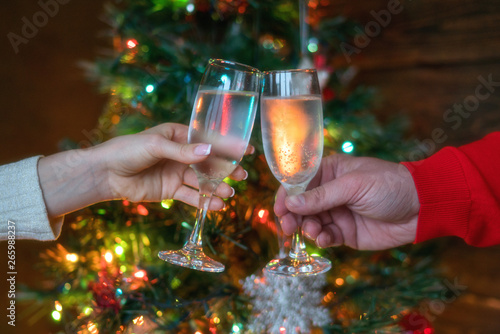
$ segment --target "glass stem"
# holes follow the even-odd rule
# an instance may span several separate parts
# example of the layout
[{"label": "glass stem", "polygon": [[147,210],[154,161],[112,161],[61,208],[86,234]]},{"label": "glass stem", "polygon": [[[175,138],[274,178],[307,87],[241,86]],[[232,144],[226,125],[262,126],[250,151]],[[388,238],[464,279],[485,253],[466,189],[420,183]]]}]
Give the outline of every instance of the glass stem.
[{"label": "glass stem", "polygon": [[195,224],[191,234],[189,238],[184,247],[193,250],[197,250],[202,251],[202,241],[203,229],[208,210],[212,197],[213,192],[216,189],[219,182],[216,183],[212,182],[199,180],[200,185],[198,209],[197,210]]},{"label": "glass stem", "polygon": [[[289,252],[289,257],[297,260],[301,261],[308,260],[309,256],[305,249],[305,245],[303,237],[302,226],[302,221],[303,217],[299,215],[295,215],[297,222],[298,227],[295,233],[293,234],[291,248]],[[291,186],[284,183],[285,190],[289,196],[294,195],[298,195],[304,192],[306,185],[304,184]]]},{"label": "glass stem", "polygon": [[302,217],[300,216],[296,216],[298,220],[300,219],[301,220],[297,222],[299,223],[297,230],[293,235],[291,248],[289,252],[289,257],[290,257],[297,260],[304,260],[308,258],[308,254],[305,249],[305,244],[304,242],[302,228],[301,223]]}]

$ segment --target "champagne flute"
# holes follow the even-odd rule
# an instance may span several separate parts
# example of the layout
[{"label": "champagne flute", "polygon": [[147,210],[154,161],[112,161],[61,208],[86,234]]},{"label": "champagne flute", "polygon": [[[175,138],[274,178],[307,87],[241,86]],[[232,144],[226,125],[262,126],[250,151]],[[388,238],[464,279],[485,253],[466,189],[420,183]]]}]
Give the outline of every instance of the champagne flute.
[{"label": "champagne flute", "polygon": [[202,162],[191,165],[199,181],[199,203],[194,227],[190,236],[182,249],[173,251],[160,251],[158,255],[161,259],[173,264],[197,270],[211,272],[224,272],[224,265],[212,259],[203,253],[202,232],[207,212],[213,193],[222,180],[231,174],[239,164],[247,148],[255,118],[260,87],[261,75],[258,69],[245,65],[221,59],[210,59],[201,81],[192,111],[188,134],[188,143],[207,143],[212,144],[211,152],[208,158]]},{"label": "champagne flute", "polygon": [[[274,176],[278,179],[285,189],[288,195],[297,195],[304,192],[307,186],[319,169],[323,151],[323,123],[322,106],[319,83],[316,70],[312,69],[305,70],[289,70],[264,72],[261,100],[261,120],[263,144],[266,159]],[[301,222],[302,217],[296,216],[298,223],[298,229],[293,235],[291,248],[287,257],[273,260],[265,267],[271,273],[289,276],[299,276],[314,275],[328,271],[331,267],[331,262],[327,259],[314,255],[309,255],[306,251],[302,233]]]}]

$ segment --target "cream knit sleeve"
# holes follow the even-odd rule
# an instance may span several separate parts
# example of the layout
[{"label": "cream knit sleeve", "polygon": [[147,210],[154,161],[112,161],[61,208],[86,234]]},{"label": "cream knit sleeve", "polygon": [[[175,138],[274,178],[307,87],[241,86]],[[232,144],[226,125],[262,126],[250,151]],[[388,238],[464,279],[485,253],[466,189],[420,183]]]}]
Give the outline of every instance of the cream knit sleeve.
[{"label": "cream knit sleeve", "polygon": [[50,240],[55,240],[59,235],[62,227],[63,217],[59,217],[55,219],[49,220],[39,180],[37,168],[38,161],[42,156],[37,156],[9,164],[0,166],[0,240],[7,240],[8,226],[15,226],[15,235],[16,239],[32,239],[45,241]]}]

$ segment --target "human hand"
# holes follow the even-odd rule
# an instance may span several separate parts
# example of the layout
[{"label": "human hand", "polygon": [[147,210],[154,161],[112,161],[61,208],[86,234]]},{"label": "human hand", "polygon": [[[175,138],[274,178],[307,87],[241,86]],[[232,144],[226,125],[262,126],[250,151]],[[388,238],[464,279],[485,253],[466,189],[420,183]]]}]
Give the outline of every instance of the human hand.
[{"label": "human hand", "polygon": [[[161,201],[165,199],[176,199],[193,206],[198,206],[198,181],[193,169],[188,165],[205,160],[210,152],[210,144],[187,144],[188,127],[180,124],[165,123],[136,134],[117,137],[96,146],[81,150],[68,151],[41,158],[38,165],[39,177],[49,217],[56,217],[104,200],[125,199],[135,202],[140,201]],[[221,182],[215,191],[209,209],[218,210],[224,208],[224,203],[220,197],[225,198],[233,195],[234,191],[228,184]],[[247,177],[247,172],[239,165],[230,176],[235,180],[241,180]],[[255,149],[250,145],[245,153],[250,153]]]},{"label": "human hand", "polygon": [[[188,164],[200,162],[207,158],[210,153],[211,148],[209,144],[187,144],[188,127],[184,125],[171,123],[165,123],[134,135],[117,137],[103,144],[102,148],[96,147],[105,158],[108,172],[109,190],[113,198],[125,198],[134,202],[141,201],[160,201],[164,199],[174,199],[182,201],[193,206],[198,206],[198,181],[194,171]],[[217,196],[224,198],[234,195],[234,189],[222,181],[214,193]],[[239,180],[246,178],[247,174],[242,167],[238,166],[231,175],[232,179]],[[210,210],[218,210],[224,207],[223,201],[215,196],[210,203]],[[249,147],[249,151],[254,149]]]},{"label": "human hand", "polygon": [[304,216],[302,224],[304,235],[315,242],[320,247],[336,246],[344,244],[355,249],[378,250],[391,248],[415,241],[418,214],[420,206],[416,189],[409,171],[402,165],[373,158],[358,158],[341,154],[334,154],[323,159],[319,171],[310,183],[306,192],[300,195],[287,197],[283,187],[279,188],[274,209],[276,214],[281,220],[282,228],[285,234],[290,235],[297,229],[297,223],[293,213]]}]

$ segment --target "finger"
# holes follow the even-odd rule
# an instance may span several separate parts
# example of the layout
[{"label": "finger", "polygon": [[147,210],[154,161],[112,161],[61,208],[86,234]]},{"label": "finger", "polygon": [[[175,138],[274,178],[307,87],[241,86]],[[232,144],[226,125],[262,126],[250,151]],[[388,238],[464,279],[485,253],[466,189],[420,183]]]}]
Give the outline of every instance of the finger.
[{"label": "finger", "polygon": [[226,183],[225,182],[221,182],[214,192],[215,195],[222,198],[226,198],[233,197],[235,193],[235,189],[230,186]]},{"label": "finger", "polygon": [[187,185],[196,189],[200,188],[199,187],[199,182],[197,177],[196,174],[192,168],[188,167],[184,172],[183,177],[183,183]]},{"label": "finger", "polygon": [[161,135],[155,134],[150,134],[145,145],[146,150],[156,159],[170,159],[187,164],[199,162],[205,159],[211,153],[211,145],[203,143],[193,144],[182,144],[169,140]]},{"label": "finger", "polygon": [[[224,182],[221,182],[218,186],[214,192],[214,195],[222,198],[226,198],[233,197],[236,191],[231,186]],[[183,183],[193,188],[198,189],[199,187],[199,183],[196,174],[192,168],[187,168],[184,173],[183,178]]]},{"label": "finger", "polygon": [[314,241],[316,241],[316,239],[321,232],[323,228],[323,226],[317,217],[311,216],[306,216],[308,217],[304,217],[302,228],[304,235],[308,238]]},{"label": "finger", "polygon": [[245,150],[245,155],[250,155],[254,153],[255,152],[255,148],[254,146],[249,144],[247,147],[246,152]]},{"label": "finger", "polygon": [[323,228],[316,238],[316,245],[321,248],[324,248],[338,246],[343,244],[344,240],[342,232],[338,226],[334,224],[323,225]]},{"label": "finger", "polygon": [[343,177],[331,181],[296,196],[290,196],[285,199],[285,203],[288,210],[301,215],[312,215],[349,203],[355,191],[359,190],[352,183],[348,185],[347,177]]},{"label": "finger", "polygon": [[280,221],[283,232],[286,235],[292,235],[296,230],[298,226],[296,218],[294,214],[290,213],[288,213],[280,218]]},{"label": "finger", "polygon": [[245,180],[248,176],[248,172],[242,167],[238,165],[234,171],[233,171],[229,177],[234,180],[237,181]]},{"label": "finger", "polygon": [[274,207],[274,211],[277,216],[280,217],[288,213],[289,211],[285,204],[286,193],[285,189],[281,186],[280,186],[277,192]]},{"label": "finger", "polygon": [[167,139],[175,142],[183,144],[187,143],[188,130],[188,126],[183,124],[173,123],[164,123],[148,129],[140,133],[143,134],[157,134],[161,135]]},{"label": "finger", "polygon": [[[185,203],[194,207],[198,207],[199,201],[199,194],[197,190],[190,188],[186,186],[183,186],[178,189],[174,195],[174,200],[179,200]],[[221,198],[216,197],[212,197],[209,207],[209,210],[220,210],[224,208],[224,203]]]}]

